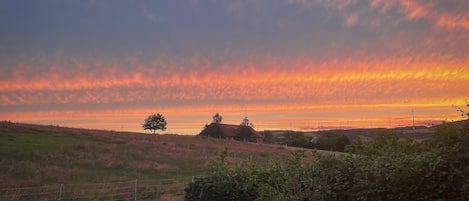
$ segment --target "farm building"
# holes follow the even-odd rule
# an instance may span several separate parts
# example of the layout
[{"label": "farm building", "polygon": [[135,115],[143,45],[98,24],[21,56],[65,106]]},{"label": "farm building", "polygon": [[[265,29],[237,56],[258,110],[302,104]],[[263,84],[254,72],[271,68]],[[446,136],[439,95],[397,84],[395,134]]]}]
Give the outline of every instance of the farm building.
[{"label": "farm building", "polygon": [[263,135],[256,131],[251,127],[247,126],[236,125],[226,124],[214,123],[209,124],[211,125],[206,125],[206,126],[199,135],[202,136],[207,136],[216,138],[227,139],[242,141],[257,142],[258,144],[262,144],[263,142]]}]

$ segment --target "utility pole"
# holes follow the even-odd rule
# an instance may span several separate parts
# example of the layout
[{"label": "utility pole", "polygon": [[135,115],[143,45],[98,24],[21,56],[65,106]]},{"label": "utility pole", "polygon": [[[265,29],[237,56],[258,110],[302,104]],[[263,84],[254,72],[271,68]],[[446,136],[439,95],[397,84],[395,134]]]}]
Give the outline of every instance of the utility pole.
[{"label": "utility pole", "polygon": [[415,120],[414,115],[414,111],[412,108],[412,127],[414,131],[415,129]]}]

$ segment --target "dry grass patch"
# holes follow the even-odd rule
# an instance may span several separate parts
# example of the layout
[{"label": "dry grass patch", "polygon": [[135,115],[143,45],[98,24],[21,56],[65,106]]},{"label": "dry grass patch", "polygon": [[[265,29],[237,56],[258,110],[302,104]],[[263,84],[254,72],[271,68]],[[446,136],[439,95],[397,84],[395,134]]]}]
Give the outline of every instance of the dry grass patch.
[{"label": "dry grass patch", "polygon": [[[92,183],[115,180],[129,180],[142,179],[156,182],[167,179],[174,180],[174,189],[166,191],[161,200],[171,200],[182,197],[184,184],[188,182],[195,176],[206,174],[208,162],[217,158],[221,152],[228,148],[228,154],[226,161],[230,163],[241,163],[247,160],[261,164],[266,164],[270,161],[287,157],[291,151],[275,147],[235,141],[193,136],[171,135],[156,135],[137,133],[92,130],[65,128],[53,126],[43,126],[0,122],[0,176],[2,180],[0,188],[45,185],[56,185],[62,183]],[[158,187],[163,190],[167,184]]]}]

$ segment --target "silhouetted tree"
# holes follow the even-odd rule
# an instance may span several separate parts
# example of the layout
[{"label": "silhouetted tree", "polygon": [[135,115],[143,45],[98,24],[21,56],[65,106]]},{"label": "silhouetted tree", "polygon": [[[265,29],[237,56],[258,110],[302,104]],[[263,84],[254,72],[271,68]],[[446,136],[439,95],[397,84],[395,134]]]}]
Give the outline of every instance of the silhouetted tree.
[{"label": "silhouetted tree", "polygon": [[144,124],[142,126],[144,130],[149,130],[153,132],[154,135],[158,129],[163,131],[166,130],[167,123],[163,115],[159,114],[154,114],[150,115],[144,120]]},{"label": "silhouetted tree", "polygon": [[[458,106],[454,106],[458,113],[460,113],[461,118],[464,120],[469,119],[469,110],[465,111],[465,110]],[[469,108],[469,102],[466,98],[464,101],[466,106],[467,106],[468,110]]]},{"label": "silhouetted tree", "polygon": [[244,116],[243,120],[240,125],[243,126],[247,126],[253,128],[254,128],[254,126],[247,117],[248,116]]},{"label": "silhouetted tree", "polygon": [[224,118],[218,113],[217,113],[212,117],[213,119],[213,121],[211,122],[216,123],[221,123],[222,122],[222,118]]}]

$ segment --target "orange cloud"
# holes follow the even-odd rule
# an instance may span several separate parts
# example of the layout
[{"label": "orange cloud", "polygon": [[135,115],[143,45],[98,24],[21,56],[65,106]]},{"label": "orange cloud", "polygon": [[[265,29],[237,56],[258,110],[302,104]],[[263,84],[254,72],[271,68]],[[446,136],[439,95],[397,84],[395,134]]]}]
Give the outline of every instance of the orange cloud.
[{"label": "orange cloud", "polygon": [[467,29],[469,28],[469,14],[466,12],[467,13],[448,14],[444,14],[437,16],[436,20],[436,24],[441,27],[444,27],[450,29],[454,29],[458,28]]},{"label": "orange cloud", "polygon": [[[110,129],[139,131],[142,118],[152,112],[160,112],[166,114],[176,130],[167,131],[195,134],[200,127],[209,122],[213,112],[221,112],[229,123],[238,123],[244,114],[248,114],[257,125],[257,129],[288,128],[305,128],[320,121],[325,126],[343,126],[347,120],[352,127],[369,127],[372,120],[374,126],[381,126],[405,124],[411,110],[432,111],[419,117],[420,122],[458,118],[451,106],[464,99],[469,88],[468,60],[448,60],[442,59],[415,57],[383,60],[363,58],[322,61],[313,61],[308,59],[286,60],[266,59],[262,61],[238,61],[216,64],[204,59],[194,58],[181,63],[171,60],[163,61],[158,59],[148,66],[135,63],[133,68],[127,68],[117,61],[107,65],[99,61],[87,67],[83,62],[78,61],[72,66],[52,65],[48,68],[25,65],[9,71],[6,79],[0,80],[0,119],[63,125],[96,128],[100,125],[112,125]],[[197,69],[193,66],[205,66]],[[392,118],[404,119],[399,121]]]},{"label": "orange cloud", "polygon": [[430,95],[434,97],[450,96],[450,98],[461,98],[457,94],[467,87],[458,84],[469,81],[469,74],[465,73],[468,67],[463,61],[459,63],[453,62],[450,66],[436,62],[417,62],[404,59],[383,61],[357,61],[353,60],[335,61],[314,64],[307,60],[301,60],[291,63],[290,69],[284,69],[275,61],[267,61],[258,66],[251,64],[241,67],[236,63],[218,67],[212,67],[212,71],[200,71],[196,69],[188,69],[180,72],[177,65],[173,66],[161,66],[169,72],[161,73],[153,67],[139,67],[134,70],[121,71],[120,67],[102,68],[95,68],[94,74],[64,67],[59,70],[52,68],[49,72],[34,76],[18,73],[22,70],[17,68],[12,78],[0,81],[1,105],[89,103],[124,103],[144,101],[171,100],[222,100],[226,99],[235,100],[274,100],[280,97],[286,97],[324,102],[331,101],[322,99],[353,97],[352,99],[368,98],[370,96],[377,98],[401,99],[403,95],[413,98],[410,93],[418,92],[423,97]]},{"label": "orange cloud", "polygon": [[431,12],[428,11],[432,10],[433,5],[429,2],[410,1],[400,0],[399,3],[406,14],[407,18],[411,19],[424,18]]}]

